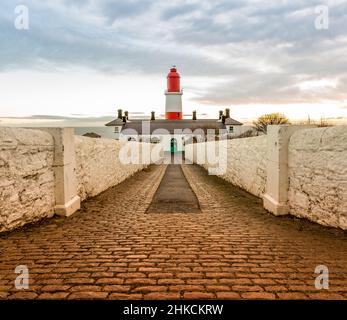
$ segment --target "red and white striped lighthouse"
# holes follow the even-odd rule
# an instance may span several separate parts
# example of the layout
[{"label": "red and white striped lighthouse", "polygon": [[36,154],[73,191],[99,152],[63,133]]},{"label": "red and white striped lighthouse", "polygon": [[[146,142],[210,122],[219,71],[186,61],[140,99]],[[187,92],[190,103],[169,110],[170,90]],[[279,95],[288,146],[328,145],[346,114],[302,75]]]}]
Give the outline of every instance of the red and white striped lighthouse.
[{"label": "red and white striped lighthouse", "polygon": [[173,66],[170,71],[167,77],[167,90],[165,91],[166,99],[166,103],[165,118],[169,120],[175,120],[182,119],[182,92],[180,88],[180,77],[175,66]]}]

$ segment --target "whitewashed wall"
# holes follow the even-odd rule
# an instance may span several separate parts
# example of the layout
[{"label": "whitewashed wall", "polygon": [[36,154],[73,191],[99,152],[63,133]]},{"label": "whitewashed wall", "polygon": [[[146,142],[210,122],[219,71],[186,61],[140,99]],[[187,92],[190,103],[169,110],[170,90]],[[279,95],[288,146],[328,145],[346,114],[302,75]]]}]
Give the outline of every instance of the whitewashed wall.
[{"label": "whitewashed wall", "polygon": [[221,177],[232,183],[259,197],[263,195],[265,191],[266,179],[266,142],[267,144],[266,136],[258,136],[260,137],[255,137],[236,139],[228,141],[228,151],[227,155],[228,167],[226,174]]},{"label": "whitewashed wall", "polygon": [[54,149],[52,136],[45,132],[39,130],[35,130],[15,128],[0,128],[0,232],[7,231],[31,222],[37,221],[43,218],[50,217],[54,214],[54,189],[53,160]]},{"label": "whitewashed wall", "polygon": [[[69,183],[76,178],[78,187],[77,193],[83,200],[96,195],[112,186],[116,185],[146,166],[138,164],[122,164],[119,159],[119,152],[121,148],[121,142],[108,139],[94,139],[86,137],[64,135],[65,139],[71,139],[73,148],[68,150],[69,141],[61,140],[46,128],[39,129],[5,128],[0,128],[0,232],[9,231],[29,223],[53,216],[57,211],[57,197],[63,192],[72,192]],[[71,163],[75,169],[68,171],[56,178],[53,170],[60,166],[55,163],[55,150],[57,155],[61,155],[62,163]],[[144,144],[133,142],[131,144],[139,146]],[[66,157],[59,154],[66,152]],[[75,156],[70,158],[71,151]],[[66,178],[65,174],[73,174]]]},{"label": "whitewashed wall", "polygon": [[[79,136],[75,136],[76,163],[77,191],[82,200],[94,196],[119,183],[145,167],[145,165],[135,164],[122,164],[118,157],[120,149],[122,145],[120,141],[109,139],[96,139]],[[131,143],[140,146],[142,143],[132,142]]]},{"label": "whitewashed wall", "polygon": [[[227,142],[227,165],[226,172],[219,176],[235,185],[240,187],[257,196],[260,197],[264,194],[266,182],[266,154],[267,144],[266,135],[262,136],[229,140]],[[198,144],[191,144],[186,146],[186,157],[193,162],[197,162],[199,156],[205,149],[206,143],[200,143]],[[214,166],[207,162],[201,165],[207,169]],[[193,157],[189,156],[194,148]],[[214,142],[207,142],[207,144],[216,143]],[[216,142],[217,147],[218,149],[218,142]]]},{"label": "whitewashed wall", "polygon": [[291,136],[289,147],[288,167],[289,175],[289,190],[288,194],[290,211],[291,214],[300,217],[304,217],[308,219],[319,223],[325,225],[347,229],[347,126],[334,126],[336,127],[319,128],[303,130],[297,132]]},{"label": "whitewashed wall", "polygon": [[[295,216],[308,219],[323,225],[342,228],[347,231],[347,126],[336,126],[335,127],[304,129],[297,128],[291,136],[288,144],[284,143],[285,139],[278,138],[279,148],[288,148],[288,157],[280,159],[279,166],[271,165],[267,168],[269,156],[266,152],[272,152],[267,147],[268,136],[263,136],[231,140],[228,141],[227,152],[227,169],[225,174],[219,175],[224,179],[238,186],[259,197],[263,197],[266,191],[267,171],[270,170],[269,175],[273,174],[277,169],[286,173],[286,177],[289,181],[289,185],[285,191],[288,195],[288,213]],[[186,157],[196,163],[199,155],[204,149],[198,146],[206,143],[186,146]],[[208,162],[201,165],[207,169],[213,166]],[[194,150],[194,156],[189,155]],[[277,192],[282,192],[277,187]],[[286,130],[282,130],[285,135]]]},{"label": "whitewashed wall", "polygon": [[[288,193],[288,212],[293,215],[306,218],[321,224],[341,228],[347,230],[347,125],[326,128],[300,129],[291,135],[288,146],[281,146],[288,149],[288,156],[280,161],[280,166],[273,169],[288,171],[289,188],[284,191]],[[25,224],[49,217],[54,214],[56,181],[54,177],[54,152],[56,147],[52,135],[46,131],[16,128],[0,128],[0,232],[8,231]],[[116,185],[139,170],[143,169],[146,165],[135,164],[125,165],[120,162],[118,155],[122,145],[120,141],[74,136],[74,141],[76,164],[75,172],[78,185],[78,194],[82,200],[96,195],[112,186]],[[268,136],[255,137],[231,140],[227,141],[227,163],[226,172],[222,173],[221,177],[261,198],[266,190],[268,149],[267,144]],[[192,144],[186,146],[186,155],[189,159],[190,150],[195,151],[191,161],[197,162],[197,147],[206,144]],[[214,167],[209,163],[205,163],[204,168]],[[284,140],[279,137],[276,141],[282,144]],[[144,145],[134,142],[133,145]]]}]

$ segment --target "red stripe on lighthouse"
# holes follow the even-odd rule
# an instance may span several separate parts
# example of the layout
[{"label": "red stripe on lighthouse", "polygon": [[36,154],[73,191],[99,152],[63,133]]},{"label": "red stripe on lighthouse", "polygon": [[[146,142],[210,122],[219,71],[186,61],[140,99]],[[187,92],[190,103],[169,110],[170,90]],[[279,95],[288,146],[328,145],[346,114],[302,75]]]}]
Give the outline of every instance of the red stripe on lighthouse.
[{"label": "red stripe on lighthouse", "polygon": [[166,119],[171,120],[181,120],[182,118],[182,112],[166,112],[165,117]]}]

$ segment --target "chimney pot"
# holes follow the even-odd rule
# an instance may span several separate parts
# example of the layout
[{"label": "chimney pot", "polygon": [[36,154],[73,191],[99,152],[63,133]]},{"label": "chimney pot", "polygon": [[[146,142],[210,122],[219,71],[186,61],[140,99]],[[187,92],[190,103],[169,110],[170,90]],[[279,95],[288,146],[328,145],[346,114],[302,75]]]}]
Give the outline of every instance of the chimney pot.
[{"label": "chimney pot", "polygon": [[230,110],[231,109],[227,108],[225,110],[225,116],[226,118],[230,118]]},{"label": "chimney pot", "polygon": [[128,111],[124,111],[124,115],[125,115],[127,121],[129,118],[129,116]]},{"label": "chimney pot", "polygon": [[192,120],[197,120],[197,112],[195,110],[193,111]]},{"label": "chimney pot", "polygon": [[221,120],[223,115],[223,110],[219,110],[219,120]]},{"label": "chimney pot", "polygon": [[224,115],[223,114],[221,119],[223,124],[225,124],[225,122],[226,116]]},{"label": "chimney pot", "polygon": [[118,119],[122,119],[122,109],[118,109]]},{"label": "chimney pot", "polygon": [[154,121],[155,119],[155,113],[153,110],[151,113],[151,121]]}]

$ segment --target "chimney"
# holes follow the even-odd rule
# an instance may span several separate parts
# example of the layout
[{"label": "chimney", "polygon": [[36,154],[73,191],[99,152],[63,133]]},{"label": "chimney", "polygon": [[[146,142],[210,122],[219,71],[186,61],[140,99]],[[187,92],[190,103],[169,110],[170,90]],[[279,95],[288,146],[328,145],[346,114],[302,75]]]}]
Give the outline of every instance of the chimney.
[{"label": "chimney", "polygon": [[226,118],[230,118],[230,110],[231,109],[227,108],[225,110],[225,116]]},{"label": "chimney", "polygon": [[219,110],[219,120],[221,120],[223,115],[223,110]]},{"label": "chimney", "polygon": [[223,124],[225,124],[225,122],[226,116],[224,115],[223,114],[221,119]]},{"label": "chimney", "polygon": [[118,117],[116,118],[121,119],[122,119],[122,109],[118,109]]},{"label": "chimney", "polygon": [[197,114],[195,110],[193,111],[192,120],[197,120],[197,118],[196,114]]},{"label": "chimney", "polygon": [[124,111],[124,115],[125,115],[127,121],[129,119],[128,112],[129,111]]},{"label": "chimney", "polygon": [[125,124],[127,120],[125,115],[124,117],[123,115],[122,120]]},{"label": "chimney", "polygon": [[151,119],[149,120],[154,121],[155,119],[155,113],[153,110],[151,113]]}]

